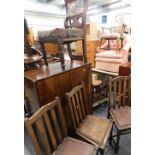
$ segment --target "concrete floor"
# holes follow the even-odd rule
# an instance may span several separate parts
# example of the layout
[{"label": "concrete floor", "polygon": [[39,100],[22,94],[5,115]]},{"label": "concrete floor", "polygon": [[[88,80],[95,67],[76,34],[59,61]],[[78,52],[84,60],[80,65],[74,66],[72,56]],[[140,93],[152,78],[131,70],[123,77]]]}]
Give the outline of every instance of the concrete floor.
[{"label": "concrete floor", "polygon": [[[120,148],[118,153],[116,154],[119,155],[131,155],[131,134],[126,134],[128,135],[122,135],[120,139]],[[35,155],[35,153],[33,147],[26,130],[24,132],[25,135],[24,140],[24,155]],[[94,108],[93,114],[96,115],[102,116],[105,117],[107,116],[107,106],[106,108],[104,104],[99,105],[98,107]],[[107,144],[104,155],[115,155],[114,151],[111,146],[107,143]]]}]

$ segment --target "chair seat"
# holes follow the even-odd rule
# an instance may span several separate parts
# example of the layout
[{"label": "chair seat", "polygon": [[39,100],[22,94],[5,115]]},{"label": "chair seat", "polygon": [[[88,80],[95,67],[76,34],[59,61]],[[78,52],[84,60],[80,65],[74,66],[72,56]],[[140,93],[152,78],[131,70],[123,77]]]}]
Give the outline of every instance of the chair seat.
[{"label": "chair seat", "polygon": [[112,120],[108,119],[105,119],[101,117],[92,115],[88,115],[81,124],[79,128],[77,130],[77,134],[79,135],[93,144],[98,147],[104,149],[106,143],[109,136],[110,130],[111,132],[112,124]]},{"label": "chair seat", "polygon": [[118,107],[115,109],[110,109],[110,113],[112,117],[115,122],[116,125],[119,130],[127,129],[131,128],[131,107],[127,106],[121,106],[119,109]]},{"label": "chair seat", "polygon": [[94,146],[78,140],[68,137],[66,138],[65,138],[61,145],[59,145],[58,149],[52,154],[54,155],[95,155],[96,153],[95,147]]},{"label": "chair seat", "polygon": [[57,42],[60,38],[63,42],[64,39],[64,41],[68,41],[70,37],[72,39],[70,40],[75,40],[75,38],[83,38],[84,34],[84,31],[81,29],[70,29],[60,28],[56,28],[56,29],[45,31],[39,31],[38,34],[39,40],[42,42]]}]

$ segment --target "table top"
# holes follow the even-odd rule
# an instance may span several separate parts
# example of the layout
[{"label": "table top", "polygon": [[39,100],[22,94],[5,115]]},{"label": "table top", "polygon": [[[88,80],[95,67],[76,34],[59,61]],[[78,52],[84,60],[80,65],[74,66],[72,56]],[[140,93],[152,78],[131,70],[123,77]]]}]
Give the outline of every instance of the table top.
[{"label": "table top", "polygon": [[30,70],[24,72],[24,76],[25,78],[30,80],[34,82],[53,76],[66,72],[72,69],[80,67],[85,65],[89,63],[84,63],[81,61],[65,61],[65,65],[63,68],[60,63],[61,62],[52,63],[50,64],[49,62],[48,66],[45,65],[41,67]]}]

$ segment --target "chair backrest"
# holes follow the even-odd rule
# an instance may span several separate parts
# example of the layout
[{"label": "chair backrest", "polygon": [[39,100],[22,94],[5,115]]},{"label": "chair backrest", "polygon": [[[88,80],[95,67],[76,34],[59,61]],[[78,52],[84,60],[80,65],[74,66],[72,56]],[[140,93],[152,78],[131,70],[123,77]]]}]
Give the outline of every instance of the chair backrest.
[{"label": "chair backrest", "polygon": [[66,18],[64,24],[66,29],[67,28],[83,28],[85,26],[86,22],[86,15],[88,7],[88,0],[65,0],[66,12]]},{"label": "chair backrest", "polygon": [[86,108],[87,108],[86,95],[85,91],[84,82],[80,82],[83,83],[75,87],[68,93],[66,93],[67,98],[72,119],[74,128],[75,130],[78,127],[81,122],[85,117],[87,115]]},{"label": "chair backrest", "polygon": [[46,105],[41,107],[38,111],[29,118],[26,118],[25,120],[25,124],[27,128],[28,132],[33,144],[37,155],[45,154],[47,155],[51,155],[53,151],[57,149],[58,146],[67,135],[67,130],[63,114],[60,101],[58,97],[56,97],[56,100]]},{"label": "chair backrest", "polygon": [[110,78],[109,81],[109,108],[116,108],[116,106],[118,107],[122,106],[129,105],[131,101],[131,77],[129,76],[121,76],[114,78]]}]

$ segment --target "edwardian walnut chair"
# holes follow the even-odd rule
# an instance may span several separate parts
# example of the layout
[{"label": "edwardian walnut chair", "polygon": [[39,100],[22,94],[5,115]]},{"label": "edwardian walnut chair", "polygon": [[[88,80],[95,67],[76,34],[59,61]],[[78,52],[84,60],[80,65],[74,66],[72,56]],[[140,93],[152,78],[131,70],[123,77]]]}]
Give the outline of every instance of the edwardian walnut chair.
[{"label": "edwardian walnut chair", "polygon": [[67,130],[62,110],[60,101],[58,97],[56,97],[56,100],[46,105],[41,107],[34,115],[29,118],[25,118],[25,123],[29,134],[35,149],[36,155],[43,155],[41,154],[50,155],[95,155],[96,153],[95,147],[82,141],[77,140],[69,137],[67,137]]},{"label": "edwardian walnut chair", "polygon": [[84,82],[81,82],[83,83],[75,87],[68,93],[66,93],[70,111],[73,125],[74,129],[76,132],[78,136],[96,146],[99,150],[101,154],[105,154],[104,153],[105,146],[109,136],[112,126],[112,120],[97,116],[92,115],[88,115],[86,112],[86,106],[87,106],[85,89],[84,84]]},{"label": "edwardian walnut chair", "polygon": [[[131,132],[131,106],[130,108],[131,102],[131,77],[129,76],[121,76],[114,78],[110,78],[109,83],[109,99],[108,114],[108,118],[112,118],[114,121],[114,125],[116,128],[117,135],[113,135],[113,130],[111,130],[110,139],[110,144],[114,144],[115,153],[117,153],[119,149],[119,145],[120,135],[126,134]],[[116,140],[113,138],[116,137]]]},{"label": "edwardian walnut chair", "polygon": [[39,41],[41,45],[43,51],[44,61],[45,59],[45,64],[48,65],[47,59],[46,57],[46,53],[44,49],[44,44],[47,43],[58,43],[58,47],[61,65],[64,66],[64,52],[65,50],[63,45],[65,44],[67,45],[67,49],[69,53],[70,59],[73,60],[72,52],[70,44],[79,40],[82,40],[83,50],[83,56],[84,62],[87,62],[86,55],[86,47],[85,30],[86,18],[86,14],[88,6],[88,0],[65,0],[66,11],[67,15],[64,24],[65,28],[57,28],[53,30],[43,31],[39,31],[38,34]]}]

